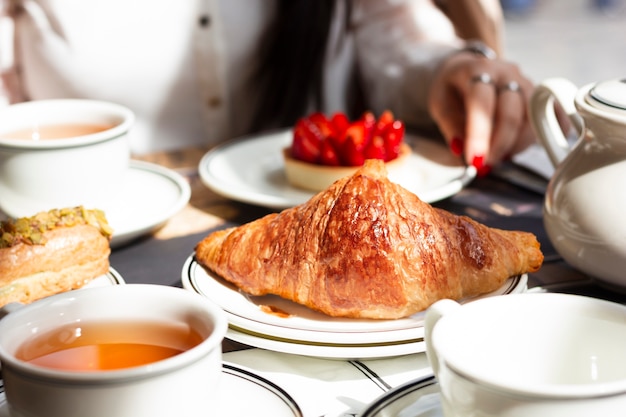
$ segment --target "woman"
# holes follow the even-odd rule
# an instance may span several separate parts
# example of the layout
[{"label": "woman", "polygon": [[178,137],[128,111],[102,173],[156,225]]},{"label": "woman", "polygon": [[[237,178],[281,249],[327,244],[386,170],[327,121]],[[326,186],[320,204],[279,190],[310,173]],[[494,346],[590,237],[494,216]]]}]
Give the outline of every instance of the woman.
[{"label": "woman", "polygon": [[170,0],[1,0],[15,30],[14,53],[6,53],[9,30],[0,30],[0,56],[14,57],[1,65],[10,101],[65,97],[95,98],[122,103],[136,112],[138,121],[131,147],[136,154],[195,145],[205,145],[273,127],[292,125],[297,118],[315,109],[329,113],[342,109],[354,116],[366,108],[378,114],[388,108],[408,125],[419,128],[437,126],[455,154],[461,155],[483,174],[502,159],[526,147],[533,140],[525,109],[532,85],[513,64],[492,57],[489,49],[473,46],[458,37],[449,18],[429,0]]}]

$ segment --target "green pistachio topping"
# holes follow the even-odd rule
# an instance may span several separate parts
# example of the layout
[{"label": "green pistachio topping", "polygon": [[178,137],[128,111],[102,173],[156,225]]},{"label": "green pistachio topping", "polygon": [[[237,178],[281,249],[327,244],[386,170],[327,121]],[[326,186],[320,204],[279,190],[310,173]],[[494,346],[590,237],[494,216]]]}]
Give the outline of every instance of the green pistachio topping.
[{"label": "green pistachio topping", "polygon": [[113,230],[108,223],[105,215],[103,211],[95,209],[86,209],[81,206],[70,208],[54,209],[47,212],[41,212],[31,217],[27,217],[16,219],[12,219],[0,222],[0,248],[4,248],[13,246],[22,243],[33,245],[45,244],[44,232],[61,227],[69,227],[86,224],[91,225],[99,229],[104,236],[110,239],[113,233]]}]

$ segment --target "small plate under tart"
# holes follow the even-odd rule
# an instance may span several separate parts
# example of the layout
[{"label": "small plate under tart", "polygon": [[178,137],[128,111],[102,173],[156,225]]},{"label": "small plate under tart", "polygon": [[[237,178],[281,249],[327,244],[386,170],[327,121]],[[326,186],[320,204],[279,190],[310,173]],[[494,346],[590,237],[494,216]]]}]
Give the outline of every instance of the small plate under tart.
[{"label": "small plate under tart", "polygon": [[[291,185],[286,178],[283,149],[290,146],[293,132],[289,129],[234,140],[215,147],[203,156],[198,167],[199,175],[204,185],[220,195],[238,201],[274,209],[283,209],[307,202],[316,192]],[[475,167],[466,166],[460,158],[454,156],[444,144],[427,138],[407,134],[404,141],[413,149],[402,168],[390,178],[428,203],[435,202],[454,195],[476,177]]]}]

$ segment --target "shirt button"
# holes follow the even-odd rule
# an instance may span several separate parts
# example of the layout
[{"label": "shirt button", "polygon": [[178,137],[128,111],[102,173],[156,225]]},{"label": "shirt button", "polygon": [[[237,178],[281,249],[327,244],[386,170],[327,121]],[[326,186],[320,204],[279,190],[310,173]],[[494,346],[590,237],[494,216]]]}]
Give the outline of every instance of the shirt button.
[{"label": "shirt button", "polygon": [[219,107],[220,106],[222,102],[220,98],[221,97],[212,96],[214,97],[210,97],[207,99],[207,103],[208,107],[215,108]]},{"label": "shirt button", "polygon": [[206,15],[202,15],[201,17],[200,15],[199,22],[198,20],[200,26],[204,28],[210,27],[209,26],[211,22],[210,16]]}]

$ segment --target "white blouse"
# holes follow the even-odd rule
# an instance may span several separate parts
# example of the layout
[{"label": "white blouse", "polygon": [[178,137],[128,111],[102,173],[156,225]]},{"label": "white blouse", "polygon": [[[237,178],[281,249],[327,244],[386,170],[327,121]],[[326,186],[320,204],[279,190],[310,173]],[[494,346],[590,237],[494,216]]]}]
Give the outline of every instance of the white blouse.
[{"label": "white blouse", "polygon": [[[258,61],[258,42],[274,16],[275,0],[0,0],[5,16],[17,4],[23,11],[0,20],[0,65],[9,101],[70,97],[91,98],[112,101],[128,106],[138,116],[130,148],[136,154],[194,146],[205,146],[247,134],[254,113],[258,92],[247,85],[254,63]],[[376,114],[388,107],[409,124],[428,122],[426,98],[431,72],[441,58],[460,43],[450,22],[429,0],[356,0],[352,16],[351,30],[347,36],[339,35],[342,7],[332,28],[325,64],[325,112],[345,109],[350,78],[357,64],[364,81],[367,104]]]}]

